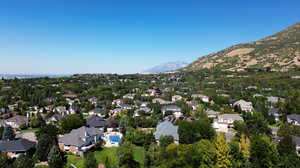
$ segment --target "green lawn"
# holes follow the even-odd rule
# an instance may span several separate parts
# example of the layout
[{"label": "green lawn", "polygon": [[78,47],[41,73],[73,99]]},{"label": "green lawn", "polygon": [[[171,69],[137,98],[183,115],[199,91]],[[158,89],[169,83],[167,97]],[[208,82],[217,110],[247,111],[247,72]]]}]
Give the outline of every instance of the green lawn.
[{"label": "green lawn", "polygon": [[[98,163],[104,163],[107,157],[110,162],[111,165],[116,165],[118,164],[117,157],[117,147],[113,147],[111,148],[104,148],[103,150],[94,152],[95,157]],[[84,160],[83,157],[80,157],[72,155],[68,155],[67,164],[68,167],[71,163],[73,164],[79,168],[83,168],[83,164]],[[134,156],[135,160],[139,162],[142,166],[144,163],[144,148],[142,147],[135,147],[134,152]]]},{"label": "green lawn", "polygon": [[28,132],[36,132],[40,129],[38,128],[28,128],[30,129],[21,130],[19,131],[23,133]]}]

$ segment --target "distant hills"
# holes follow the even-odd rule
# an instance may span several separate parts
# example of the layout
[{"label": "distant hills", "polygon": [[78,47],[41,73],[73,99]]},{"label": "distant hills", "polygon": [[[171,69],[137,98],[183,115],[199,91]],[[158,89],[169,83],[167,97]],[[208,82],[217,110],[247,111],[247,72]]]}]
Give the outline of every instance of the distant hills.
[{"label": "distant hills", "polygon": [[181,70],[188,71],[193,71],[207,68],[208,69],[215,68],[223,70],[234,71],[242,71],[246,69],[267,69],[275,71],[286,71],[293,68],[300,66],[300,22],[295,24],[280,32],[273,35],[254,42],[243,44],[236,45],[220,51],[200,58],[186,67]]},{"label": "distant hills", "polygon": [[151,73],[149,74],[155,73],[159,73],[172,71],[180,69],[185,67],[189,64],[188,63],[180,61],[175,61],[173,62],[169,62],[158,65],[143,71],[142,73]]},{"label": "distant hills", "polygon": [[8,79],[12,79],[16,78],[20,79],[35,78],[41,78],[46,77],[53,78],[66,77],[71,75],[59,75],[43,74],[0,74],[0,80],[1,78]]}]

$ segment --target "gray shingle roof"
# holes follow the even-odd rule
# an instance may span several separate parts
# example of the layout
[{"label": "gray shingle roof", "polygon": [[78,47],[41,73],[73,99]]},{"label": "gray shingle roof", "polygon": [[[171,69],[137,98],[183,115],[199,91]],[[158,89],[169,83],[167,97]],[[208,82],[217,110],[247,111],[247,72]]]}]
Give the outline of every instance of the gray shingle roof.
[{"label": "gray shingle roof", "polygon": [[158,139],[162,136],[173,136],[173,137],[175,141],[179,141],[178,128],[178,126],[174,126],[171,122],[167,121],[166,121],[159,123],[156,128],[156,132],[154,134],[156,140],[160,140]]},{"label": "gray shingle roof", "polygon": [[25,139],[17,139],[19,140],[5,141],[0,141],[0,151],[3,152],[25,152],[30,149],[34,147],[35,143]]},{"label": "gray shingle roof", "polygon": [[86,122],[87,126],[92,127],[98,128],[99,127],[103,127],[107,125],[108,123],[106,120],[100,117],[96,116],[93,116],[88,118],[87,117]]},{"label": "gray shingle roof", "polygon": [[287,118],[291,120],[296,120],[294,121],[300,122],[300,115],[298,114],[290,114],[292,115],[287,115]]},{"label": "gray shingle roof", "polygon": [[60,142],[65,144],[63,145],[70,145],[80,147],[86,143],[84,140],[85,137],[100,135],[102,134],[102,131],[101,131],[96,128],[91,128],[83,126],[77,129],[72,130],[69,134],[66,134],[58,140]]}]

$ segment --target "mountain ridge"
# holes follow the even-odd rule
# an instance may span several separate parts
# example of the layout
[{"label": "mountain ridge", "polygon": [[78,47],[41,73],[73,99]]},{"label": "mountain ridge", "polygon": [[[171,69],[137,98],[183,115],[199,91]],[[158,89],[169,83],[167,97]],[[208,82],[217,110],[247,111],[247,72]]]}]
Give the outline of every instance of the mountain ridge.
[{"label": "mountain ridge", "polygon": [[247,69],[268,69],[274,71],[286,71],[293,68],[300,66],[300,22],[299,22],[279,32],[256,41],[252,42],[234,45],[225,49],[219,51],[199,58],[195,61],[182,69],[180,70],[187,71],[192,71],[204,69],[209,69],[214,68],[231,71],[243,71]]}]

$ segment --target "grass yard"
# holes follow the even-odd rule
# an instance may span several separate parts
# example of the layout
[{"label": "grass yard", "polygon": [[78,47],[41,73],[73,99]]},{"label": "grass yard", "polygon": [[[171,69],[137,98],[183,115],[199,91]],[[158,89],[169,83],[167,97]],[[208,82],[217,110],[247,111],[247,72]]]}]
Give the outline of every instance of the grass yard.
[{"label": "grass yard", "polygon": [[19,131],[23,133],[28,132],[36,132],[40,129],[38,128],[27,128],[29,129],[21,130]]},{"label": "grass yard", "polygon": [[[103,150],[94,152],[95,157],[98,163],[104,163],[107,157],[110,162],[110,165],[116,165],[118,164],[117,157],[117,147],[113,147],[111,148],[104,148]],[[73,164],[79,168],[83,168],[84,161],[83,157],[80,157],[72,155],[68,155],[67,162],[67,167],[71,164]],[[144,163],[144,148],[142,147],[135,147],[134,152],[134,156],[135,160],[139,162],[142,166]]]}]

